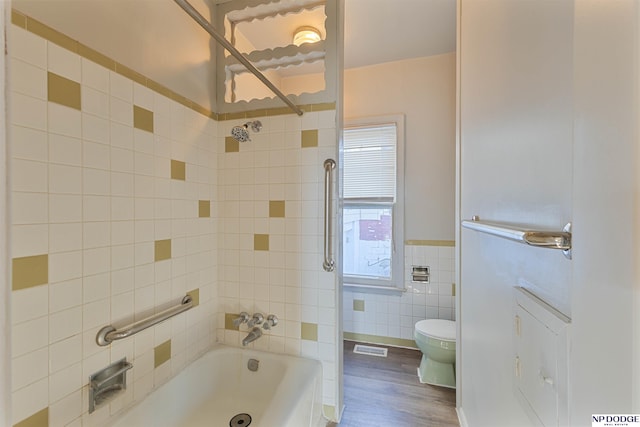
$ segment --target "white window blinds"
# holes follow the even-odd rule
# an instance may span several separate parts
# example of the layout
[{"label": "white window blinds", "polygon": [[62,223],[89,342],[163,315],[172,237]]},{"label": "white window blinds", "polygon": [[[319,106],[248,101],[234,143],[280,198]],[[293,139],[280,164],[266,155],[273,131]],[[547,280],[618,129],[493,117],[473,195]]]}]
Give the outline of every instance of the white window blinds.
[{"label": "white window blinds", "polygon": [[384,200],[395,201],[396,193],[396,145],[397,137],[396,124],[387,124],[349,128],[345,129],[343,138],[344,148],[344,199],[352,199],[376,198]]}]

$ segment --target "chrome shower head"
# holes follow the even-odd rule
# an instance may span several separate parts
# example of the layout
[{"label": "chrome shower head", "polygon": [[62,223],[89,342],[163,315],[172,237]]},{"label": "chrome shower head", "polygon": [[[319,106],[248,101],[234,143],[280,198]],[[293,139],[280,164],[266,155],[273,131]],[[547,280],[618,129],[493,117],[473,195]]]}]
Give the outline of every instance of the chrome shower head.
[{"label": "chrome shower head", "polygon": [[259,132],[262,128],[262,123],[258,120],[254,121],[248,122],[240,126],[236,126],[232,128],[231,132],[231,136],[239,142],[251,141],[248,130],[249,126],[253,132]]}]

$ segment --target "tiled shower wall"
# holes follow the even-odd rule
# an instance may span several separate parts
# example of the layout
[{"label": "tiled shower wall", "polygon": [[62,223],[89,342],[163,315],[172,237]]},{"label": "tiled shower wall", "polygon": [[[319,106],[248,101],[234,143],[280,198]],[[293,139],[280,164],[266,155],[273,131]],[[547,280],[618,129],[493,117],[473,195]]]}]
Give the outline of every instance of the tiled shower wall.
[{"label": "tiled shower wall", "polygon": [[[216,147],[218,123],[118,73],[118,65],[107,68],[13,24],[10,42],[12,189],[12,386],[13,424],[24,421],[26,425],[94,425],[104,422],[113,412],[143,397],[182,368],[215,341],[217,299]],[[177,303],[189,291],[199,303],[194,309],[127,339],[102,348],[95,343],[96,332],[108,323],[119,327],[157,310]],[[88,376],[124,356],[135,365],[128,375],[129,386],[122,396],[88,416]]]},{"label": "tiled shower wall", "polygon": [[[347,287],[344,292],[343,311],[343,326],[345,335],[354,334],[359,338],[374,342],[411,346],[415,346],[413,339],[414,326],[417,321],[425,319],[440,319],[455,320],[454,247],[437,245],[411,244],[405,246],[405,269],[404,274],[406,291],[401,293],[376,293],[356,290]],[[411,266],[430,266],[430,283],[416,283],[411,280]]]},{"label": "tiled shower wall", "polygon": [[293,114],[288,115],[259,117],[264,127],[259,133],[251,132],[251,142],[238,143],[229,137],[231,128],[247,121],[219,122],[218,161],[219,191],[219,237],[218,265],[220,269],[218,335],[219,341],[238,346],[247,333],[246,325],[242,325],[239,332],[225,322],[225,314],[236,314],[240,312],[274,314],[280,319],[279,324],[249,346],[274,352],[305,356],[320,360],[324,369],[324,405],[335,406],[337,393],[336,377],[337,334],[336,315],[336,276],[322,269],[323,249],[324,160],[336,156],[336,112],[333,106],[324,111],[310,111],[299,117]]}]

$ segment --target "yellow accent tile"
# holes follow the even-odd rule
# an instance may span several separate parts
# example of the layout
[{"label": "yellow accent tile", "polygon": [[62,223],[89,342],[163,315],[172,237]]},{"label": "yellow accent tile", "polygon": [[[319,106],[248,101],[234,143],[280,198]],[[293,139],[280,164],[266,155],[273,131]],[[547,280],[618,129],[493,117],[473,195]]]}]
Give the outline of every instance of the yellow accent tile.
[{"label": "yellow accent tile", "polygon": [[452,287],[451,294],[452,296],[456,296],[456,288],[455,283],[452,283]]},{"label": "yellow accent tile", "polygon": [[108,69],[112,71],[115,71],[116,62],[110,58],[95,50],[89,47],[79,43],[79,55]]},{"label": "yellow accent tile", "polygon": [[50,72],[48,72],[48,101],[56,103],[79,110],[81,109],[81,85],[77,82]]},{"label": "yellow accent tile", "polygon": [[208,200],[199,200],[199,217],[205,217],[207,218],[211,216],[210,211],[211,206],[211,202]]},{"label": "yellow accent tile", "polygon": [[159,261],[166,260],[171,258],[171,239],[164,240],[155,240],[155,262]]},{"label": "yellow accent tile", "polygon": [[292,112],[291,108],[286,107],[282,107],[280,108],[270,109],[266,110],[266,115],[269,116],[273,116],[291,114]]},{"label": "yellow accent tile", "polygon": [[235,319],[240,316],[238,315],[240,314],[232,313],[225,313],[225,329],[228,330],[239,330],[239,326],[235,326],[233,323],[234,319]]},{"label": "yellow accent tile", "polygon": [[11,23],[24,29],[26,28],[26,17],[18,12],[14,9],[12,9],[11,16]]},{"label": "yellow accent tile", "polygon": [[269,250],[269,235],[267,234],[254,234],[254,250],[267,251]]},{"label": "yellow accent tile", "polygon": [[225,120],[233,120],[247,118],[246,116],[246,112],[239,112],[235,113],[226,113],[225,116]]},{"label": "yellow accent tile", "polygon": [[269,201],[269,217],[278,217],[282,218],[285,217],[285,201],[279,201],[271,200],[273,201]]},{"label": "yellow accent tile", "polygon": [[313,341],[317,341],[318,337],[318,325],[314,323],[309,323],[301,322],[301,339]]},{"label": "yellow accent tile", "polygon": [[353,310],[355,311],[359,311],[364,312],[365,310],[365,302],[364,300],[360,300],[354,299],[353,302]]},{"label": "yellow accent tile", "polygon": [[318,147],[318,129],[312,130],[303,130],[301,133],[301,147],[304,148]]},{"label": "yellow accent tile", "polygon": [[254,118],[265,117],[267,114],[267,110],[265,109],[261,110],[254,110],[246,112],[246,118]]},{"label": "yellow accent tile", "polygon": [[147,80],[147,87],[152,90],[170,99],[174,96],[174,92],[162,85],[152,80],[148,79]]},{"label": "yellow accent tile", "polygon": [[171,159],[171,178],[174,179],[179,180],[183,180],[183,182],[186,178],[186,166],[185,162],[180,161]]},{"label": "yellow accent tile", "polygon": [[74,53],[78,53],[79,49],[78,47],[79,43],[66,35],[32,18],[27,17],[26,27],[27,31],[31,32]]},{"label": "yellow accent tile", "polygon": [[348,332],[344,332],[342,337],[346,340],[353,341],[366,342],[376,344],[388,345],[411,348],[418,348],[414,340],[372,335]]},{"label": "yellow accent tile", "polygon": [[199,288],[197,288],[193,290],[187,292],[187,296],[188,295],[192,297],[193,306],[195,307],[199,305]]},{"label": "yellow accent tile", "polygon": [[432,246],[451,247],[455,247],[455,241],[451,240],[406,240],[404,245],[417,246]]},{"label": "yellow accent tile", "polygon": [[153,133],[154,129],[154,117],[153,112],[138,106],[134,104],[133,109],[133,122],[135,128]]},{"label": "yellow accent tile", "polygon": [[168,340],[154,348],[154,368],[158,367],[169,360],[170,360],[171,356],[171,340]]},{"label": "yellow accent tile", "polygon": [[49,427],[49,408],[47,407],[43,409],[15,424],[13,427]]},{"label": "yellow accent tile", "polygon": [[334,103],[321,103],[317,104],[313,104],[311,105],[312,111],[316,112],[323,111],[335,110],[336,108],[336,104]]},{"label": "yellow accent tile", "polygon": [[40,255],[17,258],[12,259],[12,290],[19,290],[48,283],[48,254]]},{"label": "yellow accent tile", "polygon": [[145,76],[127,67],[122,64],[116,62],[115,67],[115,71],[119,74],[144,86],[146,86],[147,80]]},{"label": "yellow accent tile", "polygon": [[239,142],[232,137],[231,136],[227,136],[226,138],[225,136],[225,152],[229,153],[232,152],[239,152]]}]

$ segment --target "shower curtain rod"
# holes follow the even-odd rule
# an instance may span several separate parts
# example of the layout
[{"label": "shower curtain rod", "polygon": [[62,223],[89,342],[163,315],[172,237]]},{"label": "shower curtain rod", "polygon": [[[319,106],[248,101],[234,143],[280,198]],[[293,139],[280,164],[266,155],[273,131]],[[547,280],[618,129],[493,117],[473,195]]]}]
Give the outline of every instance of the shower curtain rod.
[{"label": "shower curtain rod", "polygon": [[186,0],[173,0],[189,15],[206,31],[220,44],[227,50],[253,74],[260,80],[276,95],[292,109],[299,116],[303,115],[303,111],[290,100],[276,87],[254,66],[229,42],[213,28],[211,24]]}]

